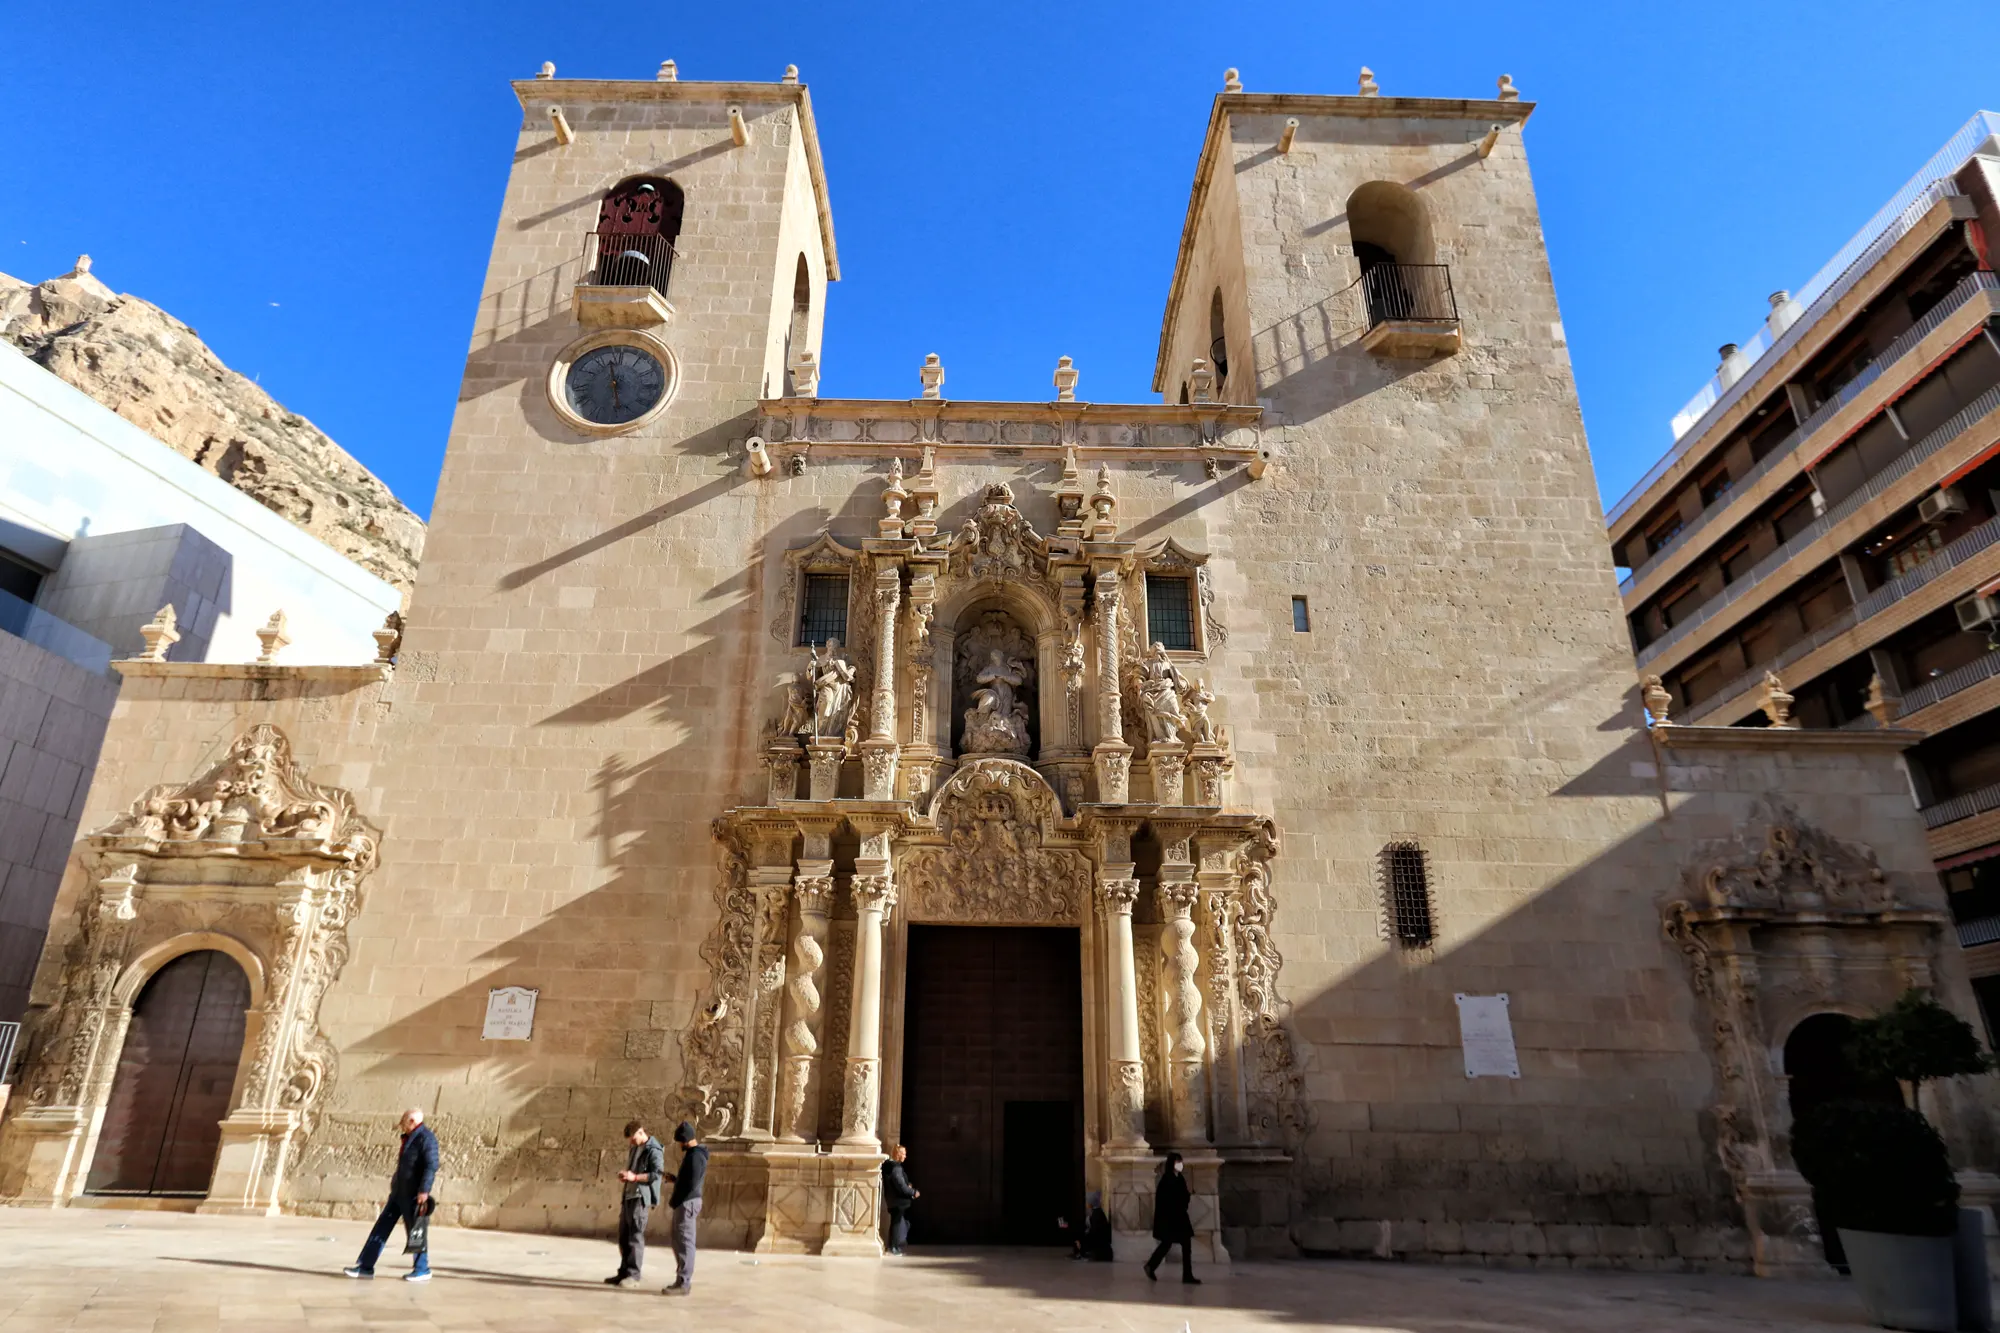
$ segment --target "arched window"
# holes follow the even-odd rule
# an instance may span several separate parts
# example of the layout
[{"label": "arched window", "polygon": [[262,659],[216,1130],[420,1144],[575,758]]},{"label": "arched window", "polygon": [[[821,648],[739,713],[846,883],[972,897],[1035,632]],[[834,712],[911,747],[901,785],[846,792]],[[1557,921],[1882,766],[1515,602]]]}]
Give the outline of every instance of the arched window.
[{"label": "arched window", "polygon": [[607,286],[648,286],[665,295],[676,252],[674,248],[682,227],[685,202],[682,189],[668,179],[641,176],[621,182],[602,199],[596,231],[595,284]]},{"label": "arched window", "polygon": [[1434,942],[1434,914],[1425,852],[1416,842],[1404,840],[1390,843],[1379,854],[1385,935],[1395,944],[1404,949],[1428,948]]},{"label": "arched window", "polygon": [[1428,211],[1418,194],[1402,185],[1374,180],[1361,186],[1348,199],[1346,209],[1349,229],[1371,322],[1445,317],[1436,307],[1435,249]]},{"label": "arched window", "polygon": [[796,353],[805,350],[809,341],[811,294],[810,270],[804,253],[798,257],[795,276],[792,311],[785,342],[784,357],[784,374],[788,397],[799,393],[799,386],[792,380],[792,367]]},{"label": "arched window", "polygon": [[1209,351],[1209,359],[1214,371],[1218,397],[1226,401],[1228,396],[1223,391],[1228,376],[1229,364],[1222,295],[1218,287],[1212,295],[1209,320],[1211,341]]}]

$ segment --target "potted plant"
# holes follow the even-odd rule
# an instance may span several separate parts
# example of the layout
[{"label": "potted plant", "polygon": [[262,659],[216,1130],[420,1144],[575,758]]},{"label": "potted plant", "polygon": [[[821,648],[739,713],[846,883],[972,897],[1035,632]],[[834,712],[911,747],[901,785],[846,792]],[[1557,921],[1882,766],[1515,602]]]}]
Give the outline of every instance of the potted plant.
[{"label": "potted plant", "polygon": [[1984,1260],[1983,1216],[1957,1207],[1958,1188],[1943,1141],[1918,1109],[1920,1085],[1929,1080],[1983,1072],[1993,1065],[1969,1025],[1929,996],[1911,989],[1882,1015],[1858,1022],[1845,1052],[1852,1068],[1866,1079],[1894,1079],[1903,1090],[1905,1106],[1837,1100],[1810,1111],[1793,1129],[1793,1156],[1812,1187],[1823,1218],[1836,1228],[1864,1301],[1877,1322],[1887,1327],[1920,1330],[1990,1327],[1990,1304]]}]

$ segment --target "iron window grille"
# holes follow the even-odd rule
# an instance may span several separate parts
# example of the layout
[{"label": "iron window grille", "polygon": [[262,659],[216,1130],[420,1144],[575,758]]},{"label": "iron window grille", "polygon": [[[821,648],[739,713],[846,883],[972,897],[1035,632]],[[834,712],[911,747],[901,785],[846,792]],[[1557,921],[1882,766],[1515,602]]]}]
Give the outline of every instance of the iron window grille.
[{"label": "iron window grille", "polygon": [[849,588],[849,577],[843,574],[823,574],[807,573],[804,581],[798,643],[802,645],[824,644],[830,639],[846,644]]},{"label": "iron window grille", "polygon": [[1147,574],[1146,586],[1148,642],[1162,644],[1169,650],[1196,651],[1196,642],[1190,581],[1187,577]]},{"label": "iron window grille", "polygon": [[1411,841],[1396,841],[1381,849],[1380,860],[1385,930],[1391,941],[1400,947],[1413,950],[1427,948],[1434,942],[1434,911],[1426,854],[1420,846]]}]

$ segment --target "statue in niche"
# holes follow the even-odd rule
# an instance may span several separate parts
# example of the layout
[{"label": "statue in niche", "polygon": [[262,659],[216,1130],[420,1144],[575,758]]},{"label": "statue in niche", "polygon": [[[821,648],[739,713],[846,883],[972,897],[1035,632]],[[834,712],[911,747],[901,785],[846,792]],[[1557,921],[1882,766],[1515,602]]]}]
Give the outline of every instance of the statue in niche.
[{"label": "statue in niche", "polygon": [[821,649],[813,649],[810,663],[804,673],[811,683],[813,706],[811,727],[813,739],[843,738],[846,734],[855,697],[856,668],[837,655],[838,640],[828,639]]},{"label": "statue in niche", "polygon": [[1181,704],[1183,697],[1189,690],[1189,685],[1171,661],[1163,644],[1155,641],[1140,666],[1140,706],[1147,725],[1149,742],[1177,744],[1182,742],[1181,731],[1189,726]]},{"label": "statue in niche", "polygon": [[1017,691],[1027,682],[1029,671],[1027,662],[1009,658],[997,647],[990,650],[985,664],[973,678],[980,687],[974,693],[974,705],[964,713],[963,750],[967,753],[1026,754],[1030,748],[1028,707],[1018,699]]},{"label": "statue in niche", "polygon": [[1185,684],[1179,700],[1184,717],[1184,724],[1188,740],[1196,744],[1214,745],[1219,743],[1217,728],[1209,715],[1209,709],[1216,697],[1207,684],[1197,681],[1190,681]]}]

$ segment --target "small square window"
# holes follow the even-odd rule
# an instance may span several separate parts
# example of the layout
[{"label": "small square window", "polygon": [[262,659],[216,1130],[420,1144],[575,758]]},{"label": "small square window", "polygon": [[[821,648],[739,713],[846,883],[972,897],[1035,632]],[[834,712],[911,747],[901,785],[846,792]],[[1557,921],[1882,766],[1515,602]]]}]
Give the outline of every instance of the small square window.
[{"label": "small square window", "polygon": [[1169,650],[1192,651],[1196,649],[1190,581],[1184,577],[1147,574],[1146,582],[1148,641],[1162,644]]},{"label": "small square window", "polygon": [[1302,633],[1311,632],[1308,598],[1304,596],[1295,596],[1291,599],[1292,605],[1292,621],[1295,632]]},{"label": "small square window", "polygon": [[830,639],[846,644],[849,580],[846,575],[809,573],[805,576],[798,639],[799,644],[822,644]]}]

